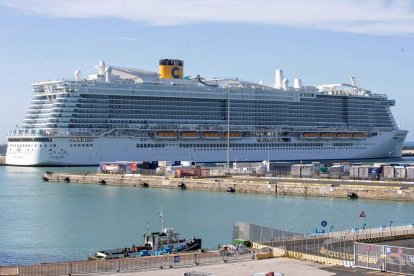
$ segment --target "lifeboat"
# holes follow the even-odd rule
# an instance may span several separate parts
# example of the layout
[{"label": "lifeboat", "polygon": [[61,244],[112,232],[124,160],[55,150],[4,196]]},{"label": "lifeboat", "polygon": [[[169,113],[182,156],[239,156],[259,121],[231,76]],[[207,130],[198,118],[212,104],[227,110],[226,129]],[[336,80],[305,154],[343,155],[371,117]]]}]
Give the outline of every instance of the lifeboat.
[{"label": "lifeboat", "polygon": [[205,131],[207,132],[203,132],[203,137],[207,139],[220,139],[222,136],[220,132],[210,131]]},{"label": "lifeboat", "polygon": [[172,131],[160,131],[156,133],[156,138],[163,139],[170,139],[177,138],[177,133]]},{"label": "lifeboat", "polygon": [[337,132],[337,137],[340,139],[348,139],[352,137],[352,133],[343,132],[339,132],[338,134]]},{"label": "lifeboat", "polygon": [[199,133],[195,131],[184,131],[180,133],[180,137],[186,139],[194,139],[199,138]]},{"label": "lifeboat", "polygon": [[303,134],[303,138],[306,139],[316,139],[320,136],[319,135],[318,133],[310,132],[306,132],[304,133]]},{"label": "lifeboat", "polygon": [[353,138],[358,139],[364,139],[366,138],[366,134],[362,132],[355,132],[357,133],[353,133],[352,136]]},{"label": "lifeboat", "polygon": [[230,139],[235,139],[243,137],[241,136],[243,135],[239,132],[224,132],[224,135],[226,139],[229,136]]},{"label": "lifeboat", "polygon": [[322,139],[331,139],[336,137],[336,134],[331,132],[324,132],[326,133],[321,133],[320,136]]}]

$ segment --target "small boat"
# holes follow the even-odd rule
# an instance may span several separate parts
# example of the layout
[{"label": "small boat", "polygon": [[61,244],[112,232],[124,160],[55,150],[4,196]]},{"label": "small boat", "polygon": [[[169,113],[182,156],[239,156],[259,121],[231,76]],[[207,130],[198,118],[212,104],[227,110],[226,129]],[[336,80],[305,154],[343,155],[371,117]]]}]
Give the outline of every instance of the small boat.
[{"label": "small boat", "polygon": [[184,139],[194,139],[199,138],[199,133],[195,131],[182,131],[184,132],[180,132],[180,137]]},{"label": "small boat", "polygon": [[207,132],[203,132],[203,137],[207,139],[218,139],[222,138],[222,136],[220,132],[210,131],[205,131]]},{"label": "small boat", "polygon": [[323,132],[325,133],[321,133],[320,136],[322,139],[330,139],[335,138],[336,134],[332,132]]},{"label": "small boat", "polygon": [[239,132],[224,132],[224,137],[227,138],[229,136],[230,139],[235,139],[243,137],[241,136],[243,135]]},{"label": "small boat", "polygon": [[303,138],[306,139],[317,139],[319,136],[319,134],[314,132],[307,132],[303,133]]},{"label": "small boat", "polygon": [[163,255],[172,253],[192,251],[201,249],[201,240],[193,237],[188,240],[184,239],[180,239],[179,234],[172,228],[163,228],[163,214],[161,210],[160,214],[162,231],[158,232],[155,232],[144,234],[144,242],[139,246],[132,245],[131,247],[118,248],[114,249],[98,251],[93,255],[87,258],[93,260],[100,259],[112,259],[130,257],[148,256],[157,255]]},{"label": "small boat", "polygon": [[161,139],[173,139],[177,138],[177,133],[173,131],[160,131],[156,133],[156,138]]},{"label": "small boat", "polygon": [[366,134],[362,132],[355,132],[357,133],[353,133],[352,137],[356,139],[364,139],[366,138]]},{"label": "small boat", "polygon": [[337,138],[342,139],[348,139],[352,137],[352,133],[344,132],[341,132],[337,133]]}]

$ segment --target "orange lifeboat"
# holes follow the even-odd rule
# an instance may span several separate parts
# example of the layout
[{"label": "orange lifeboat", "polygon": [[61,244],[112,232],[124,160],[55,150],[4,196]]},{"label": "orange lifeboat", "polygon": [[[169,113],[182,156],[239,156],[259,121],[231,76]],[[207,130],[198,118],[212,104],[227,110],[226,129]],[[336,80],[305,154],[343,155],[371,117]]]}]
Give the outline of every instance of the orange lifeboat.
[{"label": "orange lifeboat", "polygon": [[337,137],[340,139],[348,139],[352,137],[352,133],[343,132],[339,132],[338,134],[337,132]]},{"label": "orange lifeboat", "polygon": [[235,139],[243,137],[241,136],[243,135],[239,132],[225,132],[224,135],[226,139],[229,136],[230,139]]},{"label": "orange lifeboat", "polygon": [[177,133],[172,131],[160,131],[156,133],[156,137],[160,139],[172,139],[177,138]]},{"label": "orange lifeboat", "polygon": [[316,139],[320,136],[319,135],[318,133],[310,132],[306,132],[304,133],[303,134],[303,138],[308,139]]},{"label": "orange lifeboat", "polygon": [[199,138],[199,133],[195,131],[184,131],[180,133],[180,137],[183,138],[188,139],[192,139]]},{"label": "orange lifeboat", "polygon": [[357,133],[353,133],[352,137],[356,139],[364,139],[366,138],[366,134],[362,132],[355,132]]},{"label": "orange lifeboat", "polygon": [[207,139],[218,139],[222,137],[220,132],[208,131],[204,132],[203,133],[203,137]]},{"label": "orange lifeboat", "polygon": [[331,139],[335,138],[336,134],[331,132],[323,132],[325,133],[321,133],[320,136],[322,139]]}]

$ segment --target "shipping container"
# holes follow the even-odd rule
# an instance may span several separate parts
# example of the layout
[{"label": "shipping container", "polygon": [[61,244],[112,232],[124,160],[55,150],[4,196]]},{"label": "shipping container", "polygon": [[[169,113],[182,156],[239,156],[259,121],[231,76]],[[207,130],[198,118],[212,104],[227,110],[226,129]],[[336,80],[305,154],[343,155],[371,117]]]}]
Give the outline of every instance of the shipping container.
[{"label": "shipping container", "polygon": [[405,167],[401,166],[394,166],[395,178],[395,179],[399,179],[401,180],[406,178],[406,171]]},{"label": "shipping container", "polygon": [[301,177],[302,165],[300,164],[295,164],[291,166],[291,176],[294,177]]},{"label": "shipping container", "polygon": [[369,177],[369,170],[370,166],[364,165],[362,165],[358,167],[358,177],[361,179],[368,179]]},{"label": "shipping container", "polygon": [[336,164],[334,165],[329,168],[329,172],[344,172],[344,165],[340,164]]},{"label": "shipping container", "polygon": [[409,180],[414,180],[414,167],[406,167],[406,179]]},{"label": "shipping container", "polygon": [[195,164],[191,161],[182,161],[180,162],[181,166],[191,166]]},{"label": "shipping container", "polygon": [[382,167],[372,166],[368,169],[368,172],[369,178],[373,179],[377,179],[377,181],[380,177],[381,172],[382,174]]},{"label": "shipping container", "polygon": [[187,177],[207,177],[210,175],[210,171],[209,169],[191,168],[180,168],[175,170],[175,176],[176,178]]},{"label": "shipping container", "polygon": [[319,173],[321,167],[321,163],[319,162],[312,162],[313,166],[314,164],[315,173]]},{"label": "shipping container", "polygon": [[158,166],[161,167],[166,167],[171,166],[173,165],[173,161],[158,161]]},{"label": "shipping container", "polygon": [[291,166],[294,164],[291,162],[266,162],[267,170],[270,171],[291,171]]},{"label": "shipping container", "polygon": [[357,179],[355,178],[359,178],[359,172],[358,174],[359,166],[354,166],[354,165],[350,167],[349,174],[350,178]]},{"label": "shipping container", "polygon": [[299,176],[304,177],[313,177],[315,173],[315,166],[312,164],[304,164],[306,165],[302,165],[301,171],[301,175]]},{"label": "shipping container", "polygon": [[386,179],[394,179],[395,175],[394,167],[392,166],[384,166],[383,169],[383,178]]},{"label": "shipping container", "polygon": [[337,179],[342,177],[344,172],[344,166],[341,164],[335,164],[329,168],[329,177]]},{"label": "shipping container", "polygon": [[328,172],[328,168],[326,167],[320,167],[320,173],[327,173]]},{"label": "shipping container", "polygon": [[231,165],[233,165],[233,169],[245,168],[251,167],[251,163],[249,162],[235,162]]}]

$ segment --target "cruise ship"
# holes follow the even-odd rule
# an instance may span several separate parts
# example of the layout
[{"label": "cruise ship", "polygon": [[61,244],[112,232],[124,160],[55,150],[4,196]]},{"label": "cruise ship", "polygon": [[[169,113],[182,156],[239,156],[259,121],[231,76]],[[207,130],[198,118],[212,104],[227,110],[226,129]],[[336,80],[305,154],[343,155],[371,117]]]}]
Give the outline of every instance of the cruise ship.
[{"label": "cruise ship", "polygon": [[353,77],[350,84],[340,83],[310,86],[302,85],[302,79],[294,79],[292,87],[284,76],[282,70],[276,70],[274,84],[246,81],[235,78],[205,78],[198,76],[184,77],[184,64],[182,60],[162,59],[159,63],[159,72],[108,65],[101,61],[95,66],[97,73],[84,78],[80,71],[76,70],[74,79],[38,82],[33,84],[33,97],[23,122],[15,129],[8,132],[7,164],[26,166],[56,166],[97,165],[100,161],[117,160],[155,161],[160,160],[190,160],[194,162],[320,160],[347,160],[401,157],[402,146],[407,134],[407,130],[400,130],[390,110],[396,103],[383,94],[377,94],[358,86]]}]

